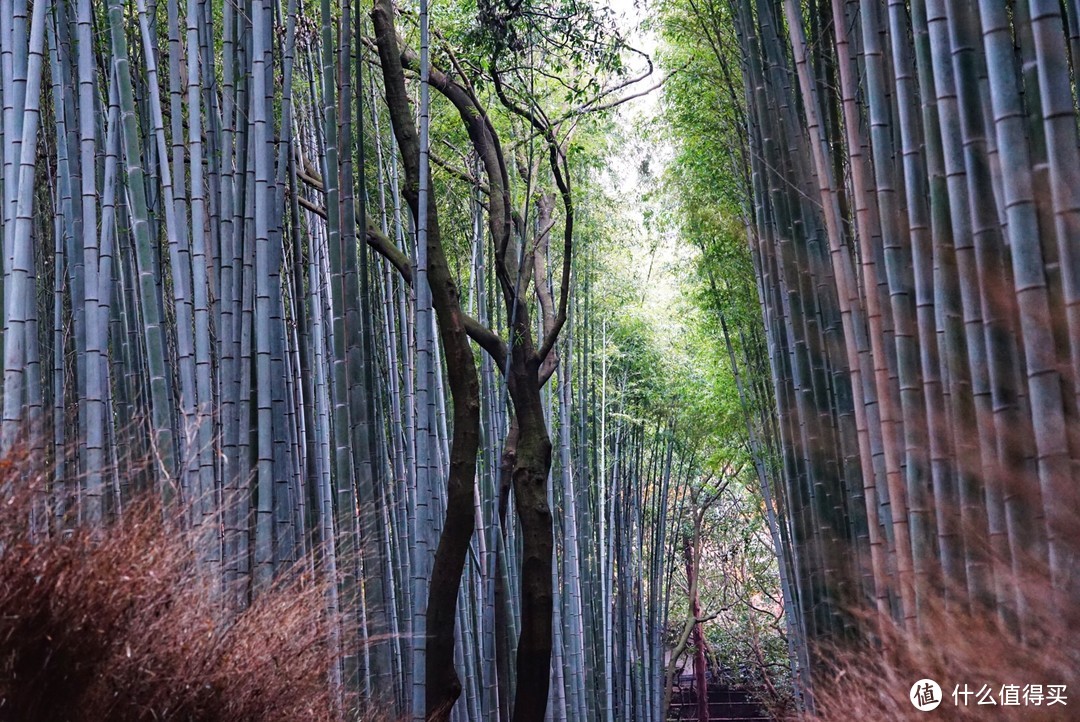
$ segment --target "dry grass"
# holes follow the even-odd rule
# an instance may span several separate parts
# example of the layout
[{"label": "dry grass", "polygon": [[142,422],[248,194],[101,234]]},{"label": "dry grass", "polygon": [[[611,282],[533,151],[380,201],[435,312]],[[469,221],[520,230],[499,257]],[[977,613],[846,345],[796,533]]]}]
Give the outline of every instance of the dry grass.
[{"label": "dry grass", "polygon": [[[815,719],[830,722],[940,719],[961,722],[1024,722],[1080,720],[1080,600],[1052,590],[1047,570],[1034,564],[1021,565],[1024,569],[1018,580],[1001,559],[995,569],[1022,591],[1028,608],[1021,615],[1022,631],[989,608],[949,608],[938,598],[920,612],[921,629],[902,628],[892,620],[868,613],[858,615],[863,629],[878,629],[874,639],[857,648],[819,648],[816,656],[819,667],[815,672]],[[935,681],[941,686],[941,703],[935,710],[919,711],[908,698],[913,684],[926,677]],[[1064,685],[1065,704],[1049,704],[1050,685]],[[1026,685],[1041,685],[1042,704],[1024,698]],[[1080,544],[1080,523],[1069,524],[1074,542]],[[967,592],[957,588],[953,598],[965,598]]]},{"label": "dry grass", "polygon": [[82,529],[33,540],[27,532],[33,497],[43,472],[34,464],[10,457],[0,463],[0,721],[203,720],[227,721],[340,719],[327,677],[334,660],[330,621],[325,614],[324,589],[303,574],[285,575],[290,580],[261,595],[252,606],[232,619],[224,620],[213,586],[195,565],[191,535],[166,526],[159,503],[146,497],[129,506],[120,520],[94,534]]},{"label": "dry grass", "polygon": [[[906,631],[889,622],[884,626],[879,644],[855,650],[825,652],[819,657],[832,660],[829,671],[818,675],[815,719],[832,721],[930,719],[966,720],[1023,721],[1080,719],[1080,654],[1076,645],[1076,633],[1045,609],[1038,615],[1042,641],[1022,645],[991,616],[946,611],[940,607],[926,614],[924,634]],[[921,713],[907,698],[913,684],[924,677],[937,681],[942,690],[942,702],[936,710]],[[1031,684],[1043,685],[1044,697],[1049,685],[1066,685],[1067,705],[1024,705],[1023,686]],[[1017,685],[1017,706],[1001,706],[1004,685]],[[977,705],[985,684],[998,706]],[[958,705],[952,696],[957,687],[961,693]],[[962,694],[965,687],[973,693],[966,701]]]}]

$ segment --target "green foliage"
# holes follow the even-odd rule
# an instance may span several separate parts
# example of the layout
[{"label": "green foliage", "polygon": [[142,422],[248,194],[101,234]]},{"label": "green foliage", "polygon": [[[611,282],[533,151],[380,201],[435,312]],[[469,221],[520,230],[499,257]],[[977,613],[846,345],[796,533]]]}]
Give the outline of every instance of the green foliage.
[{"label": "green foliage", "polygon": [[[604,323],[607,330],[607,346],[601,350],[609,362],[609,390],[623,412],[637,419],[674,421],[679,441],[698,458],[704,471],[717,471],[736,458],[746,459],[746,427],[708,279],[715,247],[723,245],[734,262],[724,272],[734,274],[726,295],[740,303],[740,317],[755,318],[756,308],[749,259],[742,234],[731,222],[721,218],[714,228],[720,228],[704,254],[681,232],[690,227],[679,219],[686,206],[666,181],[656,182],[648,147],[632,151],[644,155],[638,166],[639,184],[635,189],[604,193],[596,176],[585,190],[581,228],[589,246],[577,263],[579,281],[588,274],[598,313],[594,332]],[[609,134],[608,146],[636,144],[651,128]]]},{"label": "green foliage", "polygon": [[[664,87],[659,130],[671,145],[671,155],[656,192],[666,198],[654,223],[698,251],[685,265],[680,311],[683,343],[688,350],[673,372],[681,426],[700,446],[702,471],[725,476],[696,482],[704,496],[724,480],[730,483],[703,519],[701,571],[704,610],[718,615],[704,626],[714,663],[731,682],[749,686],[774,713],[784,710],[791,701],[791,683],[777,561],[754,468],[747,421],[756,426],[773,411],[764,356],[760,331],[762,320],[747,232],[747,167],[739,59],[731,56],[733,25],[725,5],[711,0],[665,0],[660,4],[661,63],[674,73]],[[731,361],[734,355],[744,392],[740,394]]]},{"label": "green foliage", "polygon": [[509,52],[516,59],[533,55],[539,46],[543,55],[552,55],[548,68],[553,76],[561,76],[568,71],[588,66],[597,68],[600,72],[620,74],[624,69],[621,51],[625,44],[610,7],[585,0],[560,0],[541,2],[530,0],[480,0],[477,4],[477,23],[470,38],[493,55]]}]

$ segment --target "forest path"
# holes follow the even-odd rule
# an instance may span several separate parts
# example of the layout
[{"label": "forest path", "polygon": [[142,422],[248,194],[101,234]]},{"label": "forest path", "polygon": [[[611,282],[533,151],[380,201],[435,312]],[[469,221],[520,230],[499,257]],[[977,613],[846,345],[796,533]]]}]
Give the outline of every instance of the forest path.
[{"label": "forest path", "polygon": [[[709,701],[709,719],[713,722],[767,722],[772,719],[744,690],[728,686],[721,680],[711,680],[707,686]],[[668,717],[669,722],[697,720],[697,699],[693,684],[693,675],[686,675],[680,678],[677,690],[673,695]]]}]

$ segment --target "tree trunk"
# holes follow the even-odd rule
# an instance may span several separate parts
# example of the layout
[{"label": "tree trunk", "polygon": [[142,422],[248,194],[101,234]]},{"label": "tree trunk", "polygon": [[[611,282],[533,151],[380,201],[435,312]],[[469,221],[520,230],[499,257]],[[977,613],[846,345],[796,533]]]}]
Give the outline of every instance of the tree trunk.
[{"label": "tree trunk", "polygon": [[[479,381],[473,354],[465,331],[458,291],[442,248],[436,205],[432,201],[426,207],[428,271],[432,300],[446,357],[446,365],[454,412],[453,435],[447,490],[446,517],[433,565],[428,592],[427,619],[428,638],[425,661],[426,689],[426,714],[429,719],[446,720],[461,691],[461,684],[454,666],[454,635],[458,595],[465,561],[473,531],[473,484],[479,440]],[[420,215],[421,150],[405,85],[394,20],[394,10],[390,0],[376,0],[372,14],[383,75],[387,104],[406,172],[405,197],[416,219]]]},{"label": "tree trunk", "polygon": [[694,658],[693,662],[698,722],[709,722],[710,717],[709,700],[709,692],[706,677],[705,641],[701,621],[701,611],[697,572],[698,564],[695,533],[695,539],[691,539],[690,535],[685,535],[683,541],[687,580],[690,591],[690,610],[693,623],[692,641],[694,648]]},{"label": "tree trunk", "polygon": [[516,672],[517,680],[513,711],[514,722],[543,721],[548,696],[552,642],[553,595],[551,569],[553,554],[552,516],[547,497],[547,484],[551,461],[552,447],[546,427],[538,377],[539,361],[531,352],[531,344],[526,336],[525,342],[514,347],[514,360],[507,380],[515,411],[518,433],[512,478],[515,508],[521,530],[522,554],[520,583],[521,603],[521,627],[518,643]]}]

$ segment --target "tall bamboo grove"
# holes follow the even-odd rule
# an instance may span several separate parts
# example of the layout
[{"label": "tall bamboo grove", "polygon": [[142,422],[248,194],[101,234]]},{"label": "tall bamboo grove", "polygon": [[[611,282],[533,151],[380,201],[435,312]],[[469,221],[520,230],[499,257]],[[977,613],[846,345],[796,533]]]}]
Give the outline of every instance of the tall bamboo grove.
[{"label": "tall bamboo grove", "polygon": [[[687,452],[657,419],[627,414],[613,420],[598,403],[607,368],[579,260],[574,160],[568,149],[572,130],[616,103],[641,79],[620,66],[625,43],[604,15],[584,6],[563,25],[547,27],[542,7],[481,4],[472,47],[458,48],[421,6],[302,0],[1,0],[0,7],[3,383],[2,449],[27,445],[55,471],[30,520],[34,535],[54,535],[76,524],[107,525],[137,493],[160,493],[172,522],[196,530],[198,562],[211,577],[224,619],[238,612],[282,576],[313,569],[327,581],[326,603],[340,657],[326,672],[347,710],[371,704],[412,719],[659,719],[667,591],[663,589],[668,493],[691,473],[671,474]],[[570,100],[546,87],[540,69],[562,49],[589,42],[608,48],[559,60],[583,79]]]},{"label": "tall bamboo grove", "polygon": [[855,611],[866,607],[917,636],[927,614],[943,608],[993,618],[1019,642],[1039,643],[1027,611],[1046,589],[1064,615],[1080,590],[1078,464],[1080,456],[1077,232],[1080,218],[1076,78],[1080,5],[1030,0],[1014,2],[736,0],[694,7],[728,80],[746,166],[744,218],[755,269],[775,397],[770,420],[758,425],[775,451],[775,487],[794,622],[803,668],[820,670],[812,650],[820,642],[876,637]]}]

